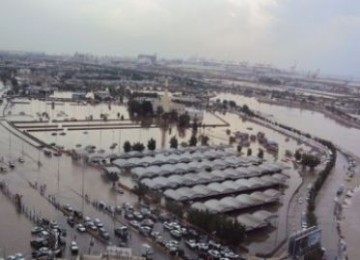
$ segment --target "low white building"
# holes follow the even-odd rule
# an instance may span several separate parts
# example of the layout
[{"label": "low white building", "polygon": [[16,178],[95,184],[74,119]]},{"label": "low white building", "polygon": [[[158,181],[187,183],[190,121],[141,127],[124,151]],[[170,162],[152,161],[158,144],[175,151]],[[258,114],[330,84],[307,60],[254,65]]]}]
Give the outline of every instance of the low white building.
[{"label": "low white building", "polygon": [[196,120],[195,119],[199,122],[201,122],[202,121],[204,116],[204,112],[203,110],[199,110],[199,109],[185,107],[185,112],[189,115],[192,120]]}]

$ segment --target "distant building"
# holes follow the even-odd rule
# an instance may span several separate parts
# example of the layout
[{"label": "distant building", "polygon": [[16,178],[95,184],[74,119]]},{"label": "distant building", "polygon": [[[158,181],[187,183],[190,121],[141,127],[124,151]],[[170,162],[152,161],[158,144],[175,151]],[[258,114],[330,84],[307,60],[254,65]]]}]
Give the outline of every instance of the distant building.
[{"label": "distant building", "polygon": [[150,55],[140,54],[139,56],[138,54],[137,62],[141,64],[155,64],[157,60],[157,56],[155,55]]},{"label": "distant building", "polygon": [[84,92],[76,92],[72,93],[72,99],[75,100],[84,100],[86,97],[86,93]]},{"label": "distant building", "polygon": [[185,108],[185,111],[193,121],[195,119],[199,122],[203,120],[204,112],[201,110],[196,109],[194,108],[188,107],[190,108]]},{"label": "distant building", "polygon": [[95,92],[94,93],[94,98],[98,100],[103,101],[111,100],[112,98],[109,92],[107,91],[97,91]]},{"label": "distant building", "polygon": [[163,111],[167,113],[170,112],[171,108],[171,101],[169,97],[168,88],[168,81],[166,78],[165,85],[165,91],[164,95],[161,99],[161,103],[162,105]]},{"label": "distant building", "polygon": [[49,87],[35,86],[31,85],[33,86],[29,86],[26,91],[26,94],[30,96],[41,96],[43,97],[48,96],[54,93],[54,89],[53,89]]}]

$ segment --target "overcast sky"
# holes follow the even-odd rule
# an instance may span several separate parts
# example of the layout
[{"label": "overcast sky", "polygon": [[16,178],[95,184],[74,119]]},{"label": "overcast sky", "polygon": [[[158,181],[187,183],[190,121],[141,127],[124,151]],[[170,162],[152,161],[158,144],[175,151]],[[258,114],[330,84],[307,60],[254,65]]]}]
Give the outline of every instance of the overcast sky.
[{"label": "overcast sky", "polygon": [[193,56],[227,60],[269,63],[281,67],[288,68],[296,63],[299,69],[312,70],[320,69],[321,73],[344,74],[360,77],[360,0],[0,0],[0,50],[44,51],[48,53],[72,53],[77,52],[101,55],[133,56],[142,53],[157,53],[159,57],[184,58]]}]

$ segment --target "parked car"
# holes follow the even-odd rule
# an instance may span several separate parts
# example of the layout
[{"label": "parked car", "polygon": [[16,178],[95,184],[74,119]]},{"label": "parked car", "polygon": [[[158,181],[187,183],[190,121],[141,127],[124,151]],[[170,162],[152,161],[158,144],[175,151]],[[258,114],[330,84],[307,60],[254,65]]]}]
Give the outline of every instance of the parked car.
[{"label": "parked car", "polygon": [[174,229],[170,231],[170,233],[173,237],[177,239],[181,239],[182,235],[181,231],[177,230],[178,229]]},{"label": "parked car", "polygon": [[160,235],[160,233],[155,231],[153,231],[150,233],[150,237],[155,238],[159,237]]},{"label": "parked car", "polygon": [[212,249],[208,251],[208,253],[212,258],[217,259],[221,257],[221,255],[219,251]]},{"label": "parked car", "polygon": [[136,211],[134,211],[133,214],[135,219],[139,221],[144,219],[144,217],[140,212]]},{"label": "parked car", "polygon": [[152,247],[149,245],[144,243],[143,245],[142,243],[141,251],[141,255],[147,259],[152,259],[152,256],[154,252],[153,251]]},{"label": "parked car", "polygon": [[75,221],[74,217],[71,216],[67,218],[67,223],[72,227],[74,227],[75,223]]},{"label": "parked car", "polygon": [[87,229],[83,226],[85,225],[79,224],[76,225],[76,230],[81,233],[84,233],[86,230]]},{"label": "parked car", "polygon": [[16,253],[15,255],[15,259],[18,260],[25,260],[25,258],[23,254],[21,253]]},{"label": "parked car", "polygon": [[94,220],[94,225],[98,227],[96,228],[102,228],[104,226],[102,222],[97,218],[95,219]]},{"label": "parked car", "polygon": [[77,255],[79,251],[79,248],[76,242],[77,241],[72,241],[70,245],[70,250],[72,255]]},{"label": "parked car", "polygon": [[46,247],[47,246],[49,242],[48,239],[40,237],[30,241],[30,246],[35,249],[39,249],[43,247]]},{"label": "parked car", "polygon": [[109,240],[110,238],[110,236],[108,232],[106,231],[104,232],[100,232],[100,237],[106,240]]},{"label": "parked car", "polygon": [[33,252],[32,253],[32,258],[37,259],[41,258],[46,257],[48,258],[53,257],[53,253],[50,249],[46,247],[43,247],[38,250]]},{"label": "parked car", "polygon": [[152,230],[153,229],[147,226],[140,226],[139,231],[141,235],[145,236],[149,236]]},{"label": "parked car", "polygon": [[142,226],[147,226],[151,228],[155,227],[154,226],[154,222],[152,220],[148,219],[144,219],[141,223]]},{"label": "parked car", "polygon": [[220,250],[222,246],[221,244],[217,243],[214,241],[210,240],[208,243],[209,247],[213,249]]},{"label": "parked car", "polygon": [[339,196],[343,194],[344,190],[344,185],[343,184],[338,188],[337,192],[337,196]]},{"label": "parked car", "polygon": [[139,228],[140,227],[140,223],[137,221],[135,220],[133,220],[129,222],[130,225],[136,228]]},{"label": "parked car", "polygon": [[203,251],[207,251],[209,248],[208,244],[204,242],[200,242],[202,243],[197,243],[197,247],[198,249]]},{"label": "parked car", "polygon": [[126,226],[121,226],[114,229],[114,231],[115,235],[119,237],[123,238],[128,236],[128,227]]},{"label": "parked car", "polygon": [[14,167],[15,169],[15,163],[11,161],[9,161],[9,168],[13,169]]},{"label": "parked car", "polygon": [[115,207],[111,206],[106,206],[105,208],[105,212],[106,212],[111,215],[115,215]]},{"label": "parked car", "polygon": [[198,246],[197,245],[196,241],[191,239],[192,240],[187,240],[185,241],[185,245],[192,249],[194,249]]},{"label": "parked car", "polygon": [[36,226],[31,229],[31,233],[32,235],[36,235],[45,230],[41,227],[37,226]]},{"label": "parked car", "polygon": [[134,215],[130,212],[126,212],[125,215],[125,219],[129,220],[133,220],[134,219]]},{"label": "parked car", "polygon": [[90,231],[94,231],[94,232],[98,230],[97,226],[95,226],[93,222],[90,221],[90,222],[85,223],[85,225],[86,229]]}]

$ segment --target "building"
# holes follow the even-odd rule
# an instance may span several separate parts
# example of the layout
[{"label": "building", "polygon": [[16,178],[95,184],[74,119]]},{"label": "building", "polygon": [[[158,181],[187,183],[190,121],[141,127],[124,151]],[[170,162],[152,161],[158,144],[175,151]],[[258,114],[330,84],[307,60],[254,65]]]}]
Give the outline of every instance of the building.
[{"label": "building", "polygon": [[197,122],[201,122],[203,120],[204,112],[201,110],[196,109],[191,107],[187,108],[186,106],[185,111],[189,116],[192,120],[197,120]]},{"label": "building", "polygon": [[166,79],[165,84],[165,92],[163,97],[162,95],[161,101],[162,107],[164,112],[166,113],[170,112],[171,108],[171,101],[169,97],[168,88],[168,79]]},{"label": "building", "polygon": [[86,98],[87,93],[83,92],[76,92],[72,93],[72,99],[75,100],[85,100]]},{"label": "building", "polygon": [[155,64],[157,60],[157,56],[155,55],[151,55],[139,54],[137,60],[138,63],[143,64]]}]

